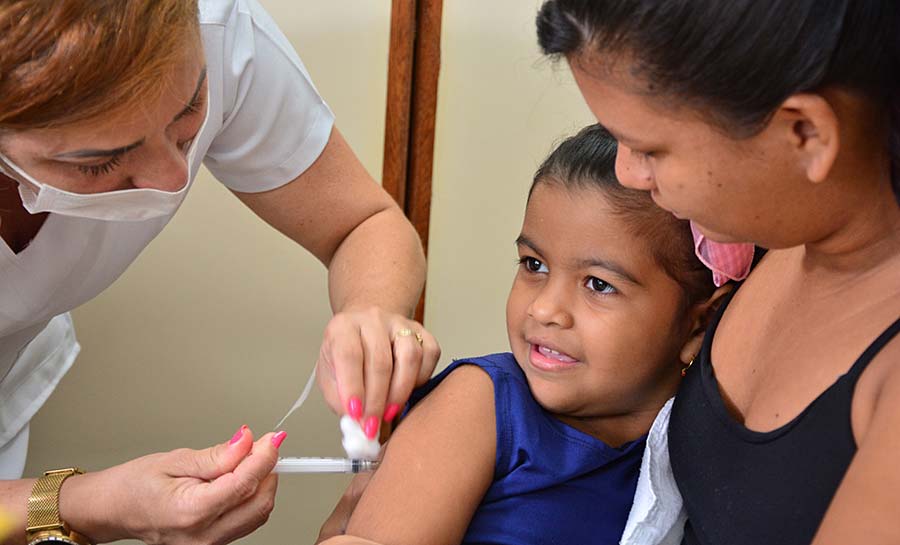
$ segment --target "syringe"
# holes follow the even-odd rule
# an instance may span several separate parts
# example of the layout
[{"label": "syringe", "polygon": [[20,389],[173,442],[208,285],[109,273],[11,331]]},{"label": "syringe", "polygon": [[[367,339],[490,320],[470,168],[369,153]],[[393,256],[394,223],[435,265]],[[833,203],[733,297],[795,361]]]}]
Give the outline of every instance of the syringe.
[{"label": "syringe", "polygon": [[374,471],[378,466],[379,462],[359,459],[308,457],[288,457],[279,458],[273,471],[275,473],[355,473]]}]

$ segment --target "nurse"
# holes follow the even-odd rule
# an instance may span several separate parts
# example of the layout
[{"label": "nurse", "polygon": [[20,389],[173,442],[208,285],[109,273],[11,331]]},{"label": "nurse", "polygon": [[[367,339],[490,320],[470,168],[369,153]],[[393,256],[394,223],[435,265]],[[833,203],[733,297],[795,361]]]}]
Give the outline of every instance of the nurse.
[{"label": "nurse", "polygon": [[102,542],[132,537],[149,543],[229,542],[252,531],[265,520],[273,504],[276,482],[270,472],[285,434],[267,434],[256,440],[246,427],[207,451],[182,450],[148,456],[84,476],[68,469],[36,480],[20,480],[25,460],[29,422],[76,358],[79,349],[68,311],[96,296],[114,281],[171,219],[188,192],[202,161],[245,205],[329,266],[329,289],[335,316],[327,327],[318,364],[320,385],[331,407],[359,418],[370,437],[377,433],[380,421],[392,419],[416,382],[429,376],[440,353],[434,338],[410,318],[424,281],[424,257],[417,235],[393,201],[368,175],[333,124],[333,117],[287,40],[255,0],[132,0],[122,2],[17,0],[0,6],[0,362],[0,490],[0,509],[14,514],[33,530],[12,536],[15,543],[40,539],[37,527],[76,542]]}]

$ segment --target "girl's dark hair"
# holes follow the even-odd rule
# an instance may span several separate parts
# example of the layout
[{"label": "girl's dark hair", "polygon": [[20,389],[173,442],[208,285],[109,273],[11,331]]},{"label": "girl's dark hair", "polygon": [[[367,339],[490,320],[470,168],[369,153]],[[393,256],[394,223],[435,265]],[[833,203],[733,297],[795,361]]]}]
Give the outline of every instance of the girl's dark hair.
[{"label": "girl's dark hair", "polygon": [[636,76],[645,83],[648,92],[662,92],[705,108],[717,124],[734,135],[747,136],[761,130],[780,104],[793,93],[812,91],[830,85],[856,90],[885,105],[885,115],[892,115],[891,148],[894,190],[900,196],[900,14],[899,0],[545,0],[537,16],[538,41],[544,53],[555,57],[586,53],[626,53]]},{"label": "girl's dark hair", "polygon": [[603,126],[596,124],[582,129],[579,133],[564,140],[544,161],[536,172],[528,195],[529,201],[535,188],[540,184],[557,184],[569,188],[591,188],[601,190],[614,213],[622,217],[635,235],[646,240],[655,260],[684,290],[686,303],[690,305],[707,299],[715,289],[711,273],[693,254],[693,241],[689,222],[678,219],[655,204],[647,192],[626,188],[619,183],[615,175],[615,166],[617,142]]}]

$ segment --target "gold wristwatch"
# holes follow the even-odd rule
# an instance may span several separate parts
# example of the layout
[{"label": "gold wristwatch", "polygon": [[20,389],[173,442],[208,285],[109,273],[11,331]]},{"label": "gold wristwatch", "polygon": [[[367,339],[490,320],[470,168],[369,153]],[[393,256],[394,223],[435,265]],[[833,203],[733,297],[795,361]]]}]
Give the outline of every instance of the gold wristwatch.
[{"label": "gold wristwatch", "polygon": [[88,539],[69,528],[68,524],[61,520],[59,514],[59,495],[62,484],[68,478],[74,475],[84,473],[79,468],[70,468],[47,471],[35,483],[28,501],[26,531],[26,537],[29,545],[35,545],[43,543],[54,544],[91,545]]}]

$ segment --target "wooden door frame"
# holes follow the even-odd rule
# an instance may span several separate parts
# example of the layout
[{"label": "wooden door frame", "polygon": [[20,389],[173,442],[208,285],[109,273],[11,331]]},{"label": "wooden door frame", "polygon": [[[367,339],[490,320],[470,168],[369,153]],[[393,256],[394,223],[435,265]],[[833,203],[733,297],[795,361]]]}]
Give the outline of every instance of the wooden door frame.
[{"label": "wooden door frame", "polygon": [[[441,55],[440,43],[443,0],[392,0],[384,156],[382,179],[383,186],[398,203],[419,234],[427,257],[431,202],[437,97]],[[424,292],[415,312],[416,321],[422,322],[424,318]]]}]

